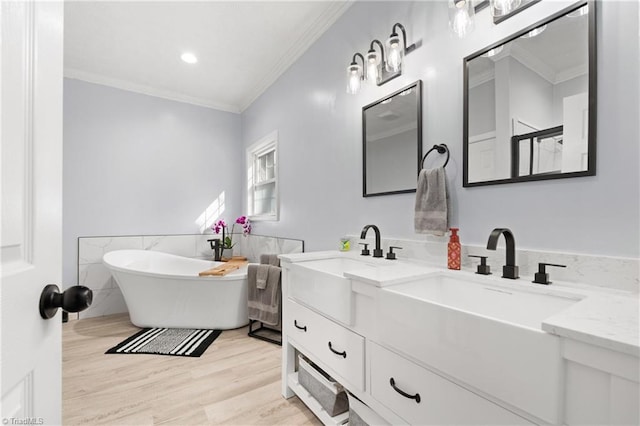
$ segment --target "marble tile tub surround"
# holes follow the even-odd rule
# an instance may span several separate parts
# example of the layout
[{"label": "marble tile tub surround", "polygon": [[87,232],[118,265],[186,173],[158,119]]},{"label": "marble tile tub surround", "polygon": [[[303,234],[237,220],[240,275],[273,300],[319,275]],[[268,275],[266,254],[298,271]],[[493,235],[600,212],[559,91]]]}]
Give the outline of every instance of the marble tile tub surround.
[{"label": "marble tile tub surround", "polygon": [[[519,249],[516,242],[516,263],[519,267],[520,279],[533,280],[534,273],[538,271],[538,263],[542,262],[566,265],[566,268],[547,267],[547,271],[550,275],[550,280],[584,284],[615,290],[627,291],[636,293],[640,292],[640,259],[561,253]],[[394,250],[399,258],[422,261],[435,266],[446,267],[448,237],[420,236],[415,239],[383,238],[382,243],[385,255],[389,246],[400,246],[402,250]],[[488,250],[483,246],[462,245],[462,270],[474,271],[480,259],[467,257],[472,254],[486,256],[493,274],[501,274],[505,259],[504,241],[499,241],[497,251]],[[359,242],[361,242],[359,234],[349,234],[352,250],[360,250]],[[375,246],[372,232],[365,241],[371,244],[370,249]]]},{"label": "marble tile tub surround", "polygon": [[[78,238],[78,284],[87,286],[93,290],[94,296],[92,306],[80,314],[81,318],[86,318],[127,312],[127,307],[120,290],[102,261],[104,254],[112,251],[126,249],[139,249],[159,251],[186,257],[204,259],[212,259],[212,252],[208,239],[215,238],[212,234],[196,234],[194,235],[167,235],[82,237]],[[288,253],[300,253],[304,251],[304,242],[300,240],[256,235],[243,236],[238,234],[234,239],[236,243],[233,254],[246,256],[250,262],[258,262],[260,254],[265,253],[281,254]]]}]

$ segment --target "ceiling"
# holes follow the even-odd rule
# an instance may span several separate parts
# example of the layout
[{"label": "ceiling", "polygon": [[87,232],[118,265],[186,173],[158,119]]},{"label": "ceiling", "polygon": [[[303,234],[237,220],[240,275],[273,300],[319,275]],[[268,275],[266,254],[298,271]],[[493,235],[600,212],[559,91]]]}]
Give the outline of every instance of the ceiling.
[{"label": "ceiling", "polygon": [[[81,1],[65,3],[64,58],[65,76],[133,91],[233,112],[242,112],[281,75],[325,31],[347,10],[353,0],[337,1],[144,1],[140,2],[118,1],[109,2]],[[197,64],[188,64],[179,59],[183,52],[192,52],[199,59]]]},{"label": "ceiling", "polygon": [[576,16],[566,15],[548,24],[543,32],[535,37],[527,38],[517,38],[505,44],[501,52],[489,58],[482,56],[475,58],[469,62],[470,82],[472,87],[492,79],[494,74],[494,63],[506,57],[511,56],[547,80],[553,85],[588,73],[588,15]]}]

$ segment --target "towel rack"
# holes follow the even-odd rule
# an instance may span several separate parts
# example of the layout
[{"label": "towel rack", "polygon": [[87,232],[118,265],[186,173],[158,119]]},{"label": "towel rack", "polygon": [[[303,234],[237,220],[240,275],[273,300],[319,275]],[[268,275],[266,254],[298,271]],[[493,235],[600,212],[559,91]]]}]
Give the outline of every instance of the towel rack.
[{"label": "towel rack", "polygon": [[450,153],[446,144],[442,143],[444,144],[437,145],[435,145],[430,149],[427,152],[423,157],[422,159],[421,168],[424,168],[424,162],[426,158],[432,151],[436,150],[438,154],[443,154],[446,152],[447,156],[444,164],[443,167],[445,167],[448,163],[450,157]]}]

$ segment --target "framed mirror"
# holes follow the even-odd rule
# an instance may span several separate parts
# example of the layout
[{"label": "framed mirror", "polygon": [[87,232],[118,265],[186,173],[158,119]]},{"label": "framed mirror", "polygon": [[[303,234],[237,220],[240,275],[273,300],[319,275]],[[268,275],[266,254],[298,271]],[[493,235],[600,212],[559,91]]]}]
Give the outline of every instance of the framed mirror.
[{"label": "framed mirror", "polygon": [[473,54],[464,59],[463,174],[463,187],[486,185],[596,175],[596,8],[593,0],[578,3]]},{"label": "framed mirror", "polygon": [[422,82],[419,80],[371,104],[364,106],[362,112],[363,134],[363,197],[413,192],[416,191],[419,166],[422,155],[422,122],[421,118],[422,88]]}]

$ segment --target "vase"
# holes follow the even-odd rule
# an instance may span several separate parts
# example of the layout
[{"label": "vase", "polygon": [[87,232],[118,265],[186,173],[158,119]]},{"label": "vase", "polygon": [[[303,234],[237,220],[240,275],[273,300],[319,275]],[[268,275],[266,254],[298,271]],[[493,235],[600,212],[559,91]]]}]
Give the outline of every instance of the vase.
[{"label": "vase", "polygon": [[224,248],[222,252],[222,257],[227,259],[231,259],[233,256],[233,248]]}]

